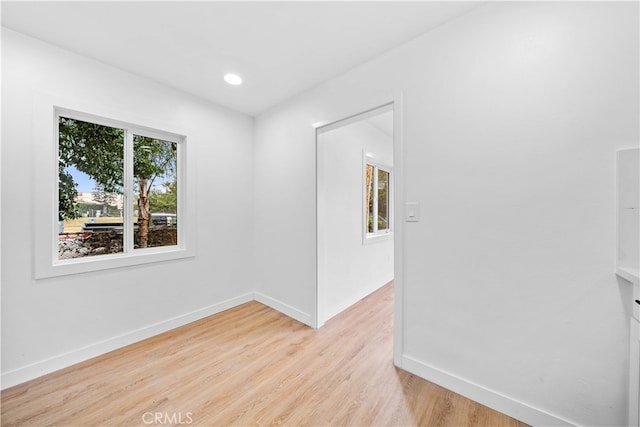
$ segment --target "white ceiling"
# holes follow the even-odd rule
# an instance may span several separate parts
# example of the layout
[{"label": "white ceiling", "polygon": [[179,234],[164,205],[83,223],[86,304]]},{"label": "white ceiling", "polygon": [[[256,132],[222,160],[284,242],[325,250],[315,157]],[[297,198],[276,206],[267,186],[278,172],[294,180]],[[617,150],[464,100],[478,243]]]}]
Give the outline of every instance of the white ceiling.
[{"label": "white ceiling", "polygon": [[[283,101],[344,72],[449,20],[465,13],[481,4],[477,2],[394,2],[219,2],[215,1],[183,2],[144,1],[140,2],[18,2],[2,1],[2,25],[9,28],[206,99],[223,106],[254,116]],[[239,73],[245,81],[242,86],[229,86],[221,79],[226,72]]]}]

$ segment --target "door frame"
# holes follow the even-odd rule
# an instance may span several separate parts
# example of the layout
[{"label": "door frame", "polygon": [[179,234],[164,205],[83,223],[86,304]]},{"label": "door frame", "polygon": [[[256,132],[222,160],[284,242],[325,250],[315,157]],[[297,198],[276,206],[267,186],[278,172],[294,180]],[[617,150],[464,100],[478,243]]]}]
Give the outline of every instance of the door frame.
[{"label": "door frame", "polygon": [[318,208],[320,166],[319,161],[319,137],[322,133],[345,126],[371,116],[393,110],[393,169],[394,177],[392,182],[394,196],[393,213],[394,269],[394,365],[401,367],[403,347],[404,299],[403,281],[404,275],[403,263],[404,221],[404,203],[405,199],[404,186],[404,173],[403,126],[402,93],[397,93],[392,99],[380,103],[373,107],[360,109],[352,114],[313,124],[315,136],[315,196],[316,252],[315,257],[316,303],[314,321],[314,328],[321,328],[324,323],[322,302],[323,290],[321,286],[320,256],[321,252],[320,223]]}]

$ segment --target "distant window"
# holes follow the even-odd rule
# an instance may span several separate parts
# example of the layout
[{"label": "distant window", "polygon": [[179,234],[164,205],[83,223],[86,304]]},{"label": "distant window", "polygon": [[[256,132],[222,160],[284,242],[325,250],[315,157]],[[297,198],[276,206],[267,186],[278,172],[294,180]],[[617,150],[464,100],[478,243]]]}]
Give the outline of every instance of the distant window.
[{"label": "distant window", "polygon": [[58,261],[69,261],[77,258],[125,256],[150,248],[178,246],[179,237],[178,216],[180,212],[179,190],[181,183],[179,179],[179,155],[181,140],[172,135],[148,129],[142,130],[127,124],[97,119],[95,123],[90,116],[59,111],[57,115],[58,165],[58,234],[57,239]]},{"label": "distant window", "polygon": [[364,190],[365,194],[365,232],[367,237],[374,237],[380,235],[389,234],[391,231],[391,168],[373,163],[368,159],[365,165],[365,186]]}]

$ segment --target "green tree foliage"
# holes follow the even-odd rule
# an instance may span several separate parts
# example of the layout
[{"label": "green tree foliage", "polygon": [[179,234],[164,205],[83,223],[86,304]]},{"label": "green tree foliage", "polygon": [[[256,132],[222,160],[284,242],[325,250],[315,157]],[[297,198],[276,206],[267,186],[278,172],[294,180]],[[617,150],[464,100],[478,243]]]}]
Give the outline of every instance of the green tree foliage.
[{"label": "green tree foliage", "polygon": [[59,161],[59,184],[58,189],[59,193],[58,198],[59,202],[58,219],[59,221],[63,221],[66,219],[73,219],[78,218],[79,214],[78,208],[75,202],[75,198],[77,193],[77,185],[70,174],[64,170],[64,166]]},{"label": "green tree foliage", "polygon": [[[75,201],[77,185],[65,168],[72,166],[91,177],[96,182],[101,193],[119,193],[123,192],[124,168],[124,130],[60,116],[59,125],[59,215],[61,219],[78,217],[78,211]],[[175,181],[177,162],[177,144],[140,136],[134,136],[134,174],[138,196],[139,224],[140,236],[139,247],[146,247],[150,215],[150,193],[153,188],[155,179],[162,176]]]},{"label": "green tree foliage", "polygon": [[61,117],[59,124],[59,158],[64,167],[73,166],[78,170],[90,176],[106,192],[122,192],[124,169],[124,130],[83,121]]},{"label": "green tree foliage", "polygon": [[177,180],[172,182],[166,182],[163,184],[164,190],[153,189],[150,193],[150,208],[152,212],[160,212],[177,214]]}]

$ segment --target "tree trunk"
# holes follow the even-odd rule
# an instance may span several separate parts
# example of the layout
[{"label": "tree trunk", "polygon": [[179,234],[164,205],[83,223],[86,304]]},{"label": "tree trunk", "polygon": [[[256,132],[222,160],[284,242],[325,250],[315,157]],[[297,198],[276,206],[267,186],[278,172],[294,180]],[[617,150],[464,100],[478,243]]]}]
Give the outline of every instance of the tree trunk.
[{"label": "tree trunk", "polygon": [[147,187],[147,180],[145,179],[138,178],[139,195],[138,202],[138,223],[139,241],[138,243],[140,248],[146,248],[148,245],[148,237],[150,218],[150,206],[149,193]]}]

